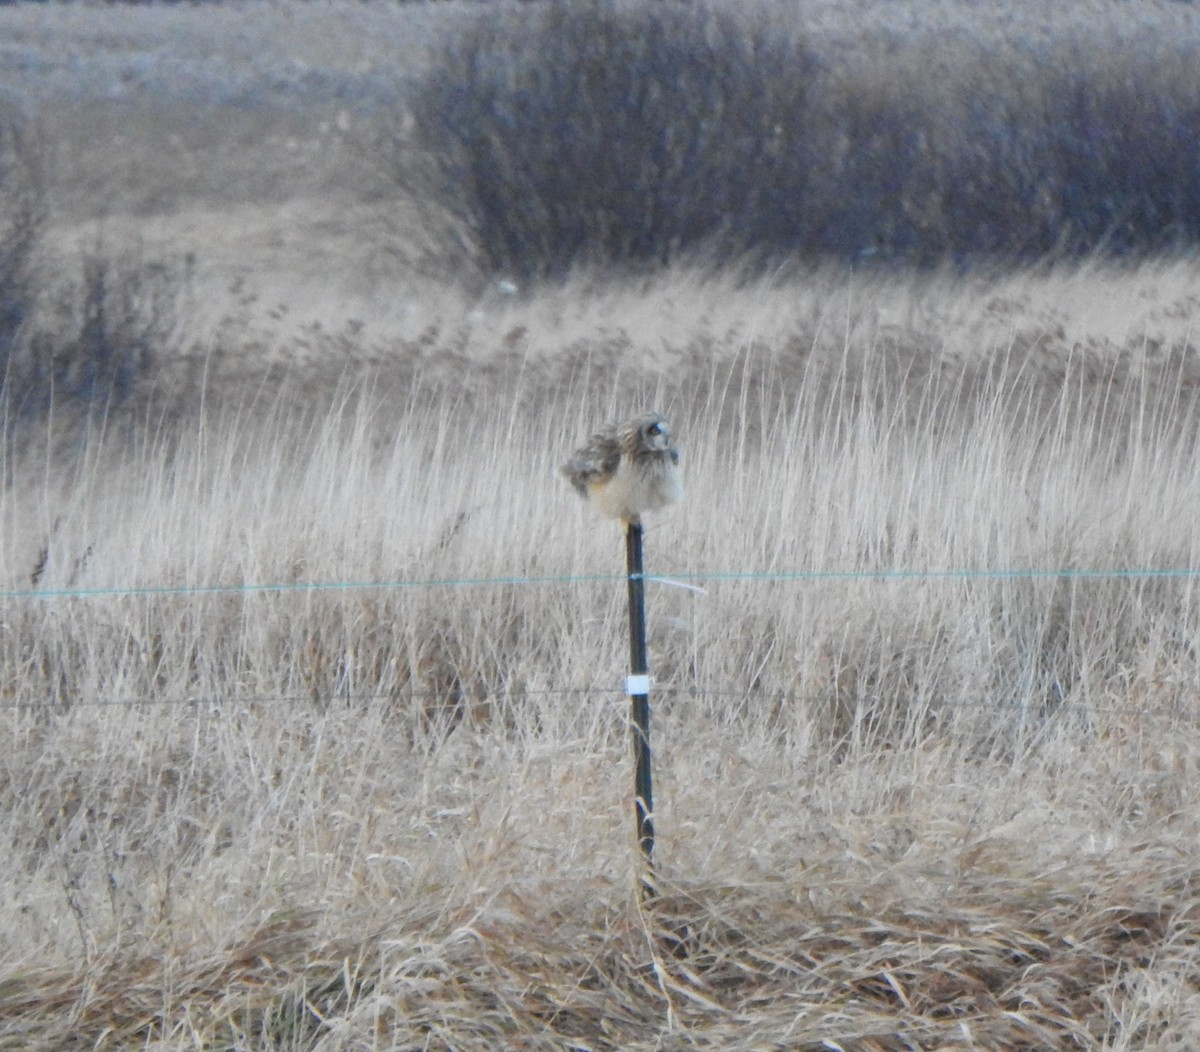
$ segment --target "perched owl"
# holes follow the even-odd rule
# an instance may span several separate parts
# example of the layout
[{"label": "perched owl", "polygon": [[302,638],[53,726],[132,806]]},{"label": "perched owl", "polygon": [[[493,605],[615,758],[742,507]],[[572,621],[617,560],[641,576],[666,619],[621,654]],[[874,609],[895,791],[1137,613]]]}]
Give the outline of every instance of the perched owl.
[{"label": "perched owl", "polygon": [[590,500],[602,514],[621,520],[623,524],[640,524],[642,512],[659,510],[680,500],[683,494],[678,451],[671,443],[670,429],[664,417],[652,411],[619,424],[611,424],[596,434],[560,469],[580,495]]}]

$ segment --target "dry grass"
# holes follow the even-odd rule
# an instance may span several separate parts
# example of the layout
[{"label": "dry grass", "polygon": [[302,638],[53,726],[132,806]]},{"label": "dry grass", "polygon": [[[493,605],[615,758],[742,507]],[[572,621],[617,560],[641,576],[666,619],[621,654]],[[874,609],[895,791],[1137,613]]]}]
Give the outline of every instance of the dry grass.
[{"label": "dry grass", "polygon": [[[10,460],[2,515],[4,587],[38,595],[4,599],[6,914],[3,1038],[11,1048],[128,1047],[233,1049],[795,1047],[889,1048],[1190,1047],[1198,1034],[1192,858],[1196,827],[1196,617],[1191,578],[725,578],[735,571],[1177,568],[1195,566],[1194,368],[1188,266],[1126,274],[1065,272],[984,282],[844,280],[818,275],[772,287],[680,272],[638,287],[582,283],[457,315],[450,295],[441,326],[419,318],[309,339],[307,366],[256,368],[234,353],[211,362],[202,406],[160,422],[146,406],[97,425],[72,458]],[[615,581],[171,594],[156,586],[560,577],[619,572],[618,532],[590,518],[552,468],[599,417],[648,401],[667,407],[682,430],[692,497],[648,536],[654,572],[698,575],[707,596],[658,587],[651,595],[662,897],[649,911],[638,906],[624,718],[622,585]]]},{"label": "dry grass", "polygon": [[[160,123],[119,146],[51,106],[76,173],[121,150],[132,179],[100,226],[109,244],[197,257],[174,360],[117,412],[81,422],[63,408],[0,458],[0,833],[0,1049],[206,1050],[987,1048],[1192,1049],[1200,1039],[1196,869],[1200,631],[1192,577],[975,576],[959,570],[1189,569],[1198,565],[1196,265],[1184,262],[959,278],[787,273],[767,281],[678,269],[636,284],[577,274],[560,286],[510,293],[430,281],[387,252],[383,204],[356,188],[259,207],[241,181],[219,199],[222,170],[280,172],[293,154],[265,135],[256,155],[203,120],[186,133],[226,147],[175,202],[160,180]],[[622,555],[617,529],[593,519],[552,469],[600,419],[650,402],[667,409],[681,434],[691,495],[647,535],[649,568],[708,590],[650,589],[660,897],[639,904],[626,719]],[[124,19],[99,56],[153,31],[146,13],[6,7],[8,40],[44,52],[41,33],[96,31],[96,19]],[[78,183],[59,204],[50,259],[95,243],[98,205]],[[157,9],[176,44],[244,8]],[[246,33],[318,50],[338,38],[296,20],[290,34]],[[377,10],[309,4],[309,17],[377,18]],[[338,182],[324,169],[287,185],[299,195]],[[539,580],[400,588],[398,582],[516,578]],[[262,4],[252,17],[287,26],[293,7]],[[891,4],[871,17],[905,24],[913,8]],[[845,18],[833,3],[821,15],[834,35]]]}]

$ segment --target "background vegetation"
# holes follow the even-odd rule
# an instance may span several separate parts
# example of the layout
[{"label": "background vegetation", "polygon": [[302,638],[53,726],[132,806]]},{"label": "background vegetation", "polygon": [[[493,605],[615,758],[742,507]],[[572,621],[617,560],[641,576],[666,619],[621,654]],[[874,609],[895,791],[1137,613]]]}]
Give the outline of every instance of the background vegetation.
[{"label": "background vegetation", "polygon": [[25,324],[32,307],[35,283],[32,260],[44,227],[44,175],[40,169],[37,144],[32,138],[27,121],[14,105],[0,109],[0,373],[4,378],[3,390],[6,396],[12,388],[24,389],[30,384],[28,378],[22,376],[16,362]]},{"label": "background vegetation", "polygon": [[446,203],[484,267],[520,276],[561,275],[580,263],[658,264],[702,251],[771,265],[798,258],[924,265],[1076,257],[1099,251],[1123,258],[1194,245],[1200,235],[1200,89],[1192,72],[1197,26],[1179,38],[1157,23],[1114,40],[1107,16],[1102,27],[1070,22],[1080,9],[1025,8],[1004,20],[965,8],[946,21],[930,15],[904,33],[870,24],[858,31],[825,32],[795,4],[650,4],[591,0],[537,6],[517,16],[488,13],[446,42],[411,95],[411,128],[396,157],[402,184]]},{"label": "background vegetation", "polygon": [[[1161,145],[1185,125],[1189,84],[1155,123],[1197,15],[1187,5],[879,5],[770,6],[246,5],[0,8],[0,80],[26,116],[4,124],[3,200],[8,431],[0,460],[0,830],[9,849],[0,855],[0,1048],[214,1050],[796,1048],[1190,1048],[1200,1036],[1197,777],[1197,269],[1186,254],[1142,258],[1154,246],[1182,247],[1185,198],[1101,146],[1122,137]],[[621,537],[582,506],[553,469],[599,421],[651,403],[667,410],[682,439],[690,498],[648,533],[650,568],[706,592],[656,585],[651,592],[660,900],[638,903],[627,741]],[[1056,182],[1041,217],[1053,259],[1002,268],[1037,245],[1008,241],[1032,205],[1003,182],[1061,170],[1086,138],[1116,210],[1085,207],[1092,181]],[[1086,135],[1072,122],[1018,123],[1073,107],[1115,114]],[[808,115],[812,140],[773,125],[794,105]],[[789,192],[796,157],[813,148],[802,198]],[[618,78],[596,43],[647,75]],[[1188,139],[1145,172],[1187,164]],[[494,19],[499,44],[484,52],[477,18]],[[1103,232],[1107,253],[1066,260]]]}]

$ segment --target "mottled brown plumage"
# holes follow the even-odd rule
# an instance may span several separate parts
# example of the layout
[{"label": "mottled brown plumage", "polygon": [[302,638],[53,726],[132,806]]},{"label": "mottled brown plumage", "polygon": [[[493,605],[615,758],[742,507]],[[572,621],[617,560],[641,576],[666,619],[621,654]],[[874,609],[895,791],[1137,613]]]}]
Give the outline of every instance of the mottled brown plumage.
[{"label": "mottled brown plumage", "polygon": [[624,524],[640,523],[643,512],[657,511],[680,500],[683,494],[678,451],[672,444],[669,425],[661,414],[650,412],[621,423],[611,424],[595,434],[561,469],[578,493],[594,505],[604,515],[620,519]]}]

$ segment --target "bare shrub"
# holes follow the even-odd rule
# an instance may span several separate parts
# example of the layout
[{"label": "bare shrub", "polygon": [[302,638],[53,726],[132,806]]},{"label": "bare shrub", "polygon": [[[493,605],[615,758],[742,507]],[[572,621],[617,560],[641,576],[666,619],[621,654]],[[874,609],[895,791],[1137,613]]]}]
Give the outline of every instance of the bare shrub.
[{"label": "bare shrub", "polygon": [[31,120],[15,105],[0,99],[0,389],[6,397],[14,380],[14,359],[33,308],[36,295],[36,277],[34,271],[34,255],[43,231],[46,218],[41,150]]},{"label": "bare shrub", "polygon": [[17,106],[0,103],[0,394],[6,431],[11,435],[22,421],[42,415],[52,404],[69,409],[102,410],[127,403],[177,334],[179,297],[187,282],[190,263],[165,263],[143,259],[136,251],[115,251],[100,241],[80,255],[76,275],[53,274],[41,256],[47,223],[43,147],[35,125]]},{"label": "bare shrub", "polygon": [[29,322],[11,357],[8,388],[12,422],[44,414],[52,405],[70,411],[107,411],[126,404],[148,383],[179,331],[179,300],[187,281],[188,265],[143,260],[137,253],[112,251],[100,243],[80,256],[78,272],[41,295],[39,309]]},{"label": "bare shrub", "polygon": [[831,30],[801,6],[623,3],[589,0],[513,11],[493,8],[445,38],[436,62],[411,92],[403,130],[384,145],[395,178],[426,210],[443,215],[441,241],[486,270],[522,278],[561,274],[580,264],[653,266],[705,250],[761,264],[799,258],[928,266],[1105,253],[1135,258],[1200,242],[1200,88],[1191,72],[1198,34],[1138,26],[1113,45],[1112,36],[1066,20],[1052,32],[1021,17],[973,24],[966,10],[951,27],[922,24]]},{"label": "bare shrub", "polygon": [[439,60],[411,100],[409,135],[393,147],[396,178],[419,197],[437,199],[485,269],[522,276],[560,274],[582,261],[658,265],[687,252],[715,246],[734,251],[775,246],[777,230],[796,226],[809,159],[796,119],[805,104],[812,61],[794,34],[711,5],[629,5],[590,0],[584,3],[556,3],[501,20],[482,18],[447,42]]}]

